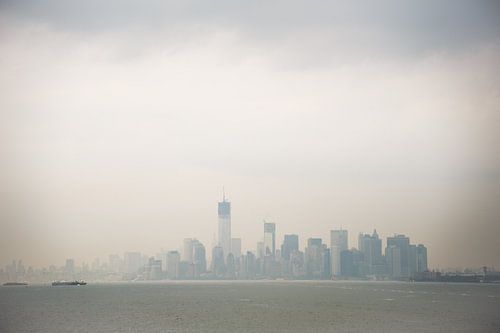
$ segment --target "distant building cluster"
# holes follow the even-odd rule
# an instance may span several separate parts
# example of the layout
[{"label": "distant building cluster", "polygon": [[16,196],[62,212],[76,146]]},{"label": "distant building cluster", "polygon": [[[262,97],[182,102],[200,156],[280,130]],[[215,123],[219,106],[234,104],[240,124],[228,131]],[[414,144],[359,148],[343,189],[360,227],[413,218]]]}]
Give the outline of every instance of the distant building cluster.
[{"label": "distant building cluster", "polygon": [[[303,251],[299,247],[299,236],[295,234],[286,234],[279,248],[276,243],[276,224],[264,221],[262,241],[257,243],[256,251],[241,252],[241,239],[231,237],[231,204],[226,199],[224,194],[222,202],[218,202],[218,243],[212,250],[212,261],[210,267],[205,271],[192,269],[180,269],[178,278],[242,279],[276,278],[293,279],[337,279],[360,278],[389,279],[409,279],[428,270],[427,261],[427,248],[421,244],[416,245],[410,244],[409,238],[403,235],[396,235],[387,239],[387,245],[383,253],[382,242],[375,230],[372,234],[360,234],[358,238],[358,248],[348,248],[348,230],[331,230],[329,244],[325,244],[321,238],[309,238]],[[187,254],[179,264],[191,267],[200,267],[192,257],[191,247],[186,245],[195,240],[187,239],[184,246],[184,250]],[[206,259],[200,260],[205,263]]]},{"label": "distant building cluster", "polygon": [[[231,204],[223,194],[223,200],[218,203],[218,237],[216,245],[211,249],[211,263],[207,262],[208,253],[205,246],[195,238],[185,238],[181,251],[165,251],[149,258],[138,252],[127,252],[122,257],[118,255],[110,255],[107,264],[101,265],[99,261],[92,263],[91,267],[85,264],[77,270],[73,259],[68,259],[63,267],[59,268],[52,267],[40,273],[47,278],[76,278],[95,274],[95,279],[126,280],[200,279],[325,279],[371,278],[376,279],[409,279],[417,274],[427,271],[427,248],[421,244],[416,245],[410,244],[410,239],[402,234],[387,238],[387,244],[383,252],[382,241],[375,230],[372,234],[359,234],[357,248],[349,248],[347,230],[331,230],[329,244],[318,238],[308,238],[304,250],[299,248],[299,236],[295,234],[285,234],[281,246],[277,246],[276,231],[276,224],[264,221],[262,241],[257,243],[255,251],[242,252],[240,238],[231,238]],[[13,263],[4,273],[10,277],[20,271],[22,276],[27,273],[22,263]]]},{"label": "distant building cluster", "polygon": [[[299,248],[299,236],[295,234],[285,234],[280,246],[276,243],[276,224],[264,220],[262,241],[257,243],[255,251],[242,252],[241,239],[231,237],[231,204],[224,195],[222,201],[218,203],[218,237],[215,245],[208,254],[204,244],[194,238],[185,238],[181,250],[163,251],[152,258],[137,252],[127,252],[123,256],[110,255],[107,263],[101,264],[98,259],[90,265],[84,264],[80,267],[75,267],[74,259],[68,259],[63,267],[52,267],[36,271],[24,268],[22,262],[15,262],[0,271],[0,279],[11,280],[36,276],[42,279],[81,278],[101,280],[143,280],[184,279],[366,279],[384,279],[407,280],[420,275],[428,271],[427,256],[427,248],[421,244],[411,244],[409,237],[402,235],[388,236],[385,249],[376,231],[371,234],[359,234],[357,248],[349,247],[347,229],[331,230],[329,243],[320,238],[308,238],[303,249]],[[211,260],[207,260],[209,253]]]}]

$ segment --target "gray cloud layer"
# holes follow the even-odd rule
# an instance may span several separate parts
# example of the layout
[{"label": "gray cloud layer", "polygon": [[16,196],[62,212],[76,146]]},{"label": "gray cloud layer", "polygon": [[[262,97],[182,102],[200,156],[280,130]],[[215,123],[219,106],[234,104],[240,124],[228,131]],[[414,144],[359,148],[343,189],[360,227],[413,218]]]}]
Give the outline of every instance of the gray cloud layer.
[{"label": "gray cloud layer", "polygon": [[[316,39],[310,32],[319,33],[324,44],[342,42],[342,47],[384,52],[390,54],[417,55],[422,52],[460,49],[488,41],[498,39],[500,7],[497,1],[387,1],[367,3],[363,1],[274,1],[270,2],[198,1],[63,1],[55,0],[51,1],[1,1],[0,10],[17,18],[48,24],[59,30],[91,34],[113,31],[126,31],[135,27],[161,31],[197,27],[201,30],[216,27],[227,30],[235,30],[248,38],[263,42],[276,43],[285,40],[290,36],[301,36]],[[335,36],[350,33],[339,41]]]}]

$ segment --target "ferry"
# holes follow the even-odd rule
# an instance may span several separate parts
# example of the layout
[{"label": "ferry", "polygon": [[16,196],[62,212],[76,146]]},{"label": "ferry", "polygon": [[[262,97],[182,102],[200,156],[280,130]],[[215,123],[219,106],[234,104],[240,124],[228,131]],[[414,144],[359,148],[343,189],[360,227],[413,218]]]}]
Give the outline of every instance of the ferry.
[{"label": "ferry", "polygon": [[4,286],[26,286],[29,284],[25,282],[7,282],[2,285]]},{"label": "ferry", "polygon": [[86,285],[87,283],[82,280],[83,281],[74,280],[76,281],[56,281],[52,282],[52,286],[73,286]]}]

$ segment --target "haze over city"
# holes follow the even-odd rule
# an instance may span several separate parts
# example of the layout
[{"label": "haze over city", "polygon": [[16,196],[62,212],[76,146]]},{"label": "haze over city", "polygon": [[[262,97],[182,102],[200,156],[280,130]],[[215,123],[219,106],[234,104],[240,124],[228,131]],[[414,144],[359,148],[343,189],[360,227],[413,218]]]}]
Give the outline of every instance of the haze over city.
[{"label": "haze over city", "polygon": [[349,244],[356,244],[358,233],[376,230],[383,238],[398,233],[408,234],[415,243],[424,243],[429,252],[429,268],[500,266],[500,81],[499,5],[493,1],[440,1],[390,1],[384,6],[354,2],[310,3],[291,1],[256,4],[219,1],[212,4],[195,1],[178,3],[148,2],[146,6],[135,2],[1,1],[0,6],[0,234],[0,266],[19,258],[31,266],[63,265],[66,257],[88,262],[115,253],[138,251],[152,255],[163,249],[181,248],[184,237],[196,237],[210,249],[217,232],[217,202],[221,201],[223,185],[232,204],[232,236],[242,238],[242,249],[255,251],[256,243],[262,240],[262,220],[276,223],[277,241],[280,245],[284,234],[299,234],[302,248],[309,237],[329,239],[330,229],[349,229]]}]

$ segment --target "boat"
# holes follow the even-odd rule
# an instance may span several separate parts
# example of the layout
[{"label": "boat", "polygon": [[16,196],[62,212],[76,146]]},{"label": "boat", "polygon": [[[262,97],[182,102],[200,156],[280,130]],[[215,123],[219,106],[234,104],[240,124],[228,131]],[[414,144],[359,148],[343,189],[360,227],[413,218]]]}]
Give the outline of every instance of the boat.
[{"label": "boat", "polygon": [[7,282],[2,285],[4,286],[26,286],[29,284],[25,282]]},{"label": "boat", "polygon": [[80,281],[76,280],[74,281],[56,281],[52,282],[52,286],[73,286],[86,285],[87,283],[82,280]]}]

